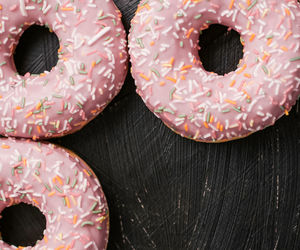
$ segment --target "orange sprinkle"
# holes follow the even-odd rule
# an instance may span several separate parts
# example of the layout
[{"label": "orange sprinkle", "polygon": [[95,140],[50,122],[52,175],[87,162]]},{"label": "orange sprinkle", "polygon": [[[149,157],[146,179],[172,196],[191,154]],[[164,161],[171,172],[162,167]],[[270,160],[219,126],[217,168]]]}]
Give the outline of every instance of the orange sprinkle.
[{"label": "orange sprinkle", "polygon": [[159,83],[161,85],[159,86],[164,86],[165,84],[165,82],[163,81]]},{"label": "orange sprinkle", "polygon": [[39,135],[41,132],[40,126],[38,126],[37,124],[37,128]]},{"label": "orange sprinkle", "polygon": [[194,28],[190,28],[186,36],[188,39],[194,30]]},{"label": "orange sprinkle", "polygon": [[273,39],[268,39],[267,44],[268,46],[272,43]]},{"label": "orange sprinkle", "polygon": [[183,6],[190,0],[183,0],[183,4],[182,2]]},{"label": "orange sprinkle", "polygon": [[150,46],[152,46],[156,43],[153,41],[152,41],[150,42]]},{"label": "orange sprinkle", "polygon": [[249,42],[252,42],[256,36],[255,34],[252,34],[249,40],[251,41]]},{"label": "orange sprinkle", "polygon": [[64,248],[64,245],[62,245],[56,248],[54,249],[56,250],[60,250]]},{"label": "orange sprinkle", "polygon": [[247,73],[245,73],[244,76],[248,78],[251,78],[251,74]]},{"label": "orange sprinkle", "polygon": [[186,77],[183,75],[180,76],[181,80],[186,80]]},{"label": "orange sprinkle", "polygon": [[4,9],[3,8],[1,4],[0,6],[0,10]]},{"label": "orange sprinkle", "polygon": [[66,204],[68,208],[71,208],[69,198],[66,196],[65,198]]},{"label": "orange sprinkle", "polygon": [[62,7],[61,10],[64,11],[72,11],[75,9],[72,7]]},{"label": "orange sprinkle", "polygon": [[288,116],[289,114],[288,110],[285,110],[285,115]]},{"label": "orange sprinkle", "polygon": [[46,235],[44,236],[44,240],[47,244],[48,243],[48,239]]},{"label": "orange sprinkle", "polygon": [[38,201],[36,199],[32,199],[33,202],[37,205],[39,205]]},{"label": "orange sprinkle", "polygon": [[247,0],[247,5],[250,6],[251,4],[251,0]]},{"label": "orange sprinkle", "polygon": [[213,123],[214,121],[214,116],[212,114],[210,118],[210,123]]},{"label": "orange sprinkle", "polygon": [[63,185],[63,182],[61,178],[57,175],[55,178],[56,178],[57,181],[58,179],[59,184],[62,185]]},{"label": "orange sprinkle", "polygon": [[169,64],[173,65],[175,59],[174,58],[173,56],[170,60]]},{"label": "orange sprinkle", "polygon": [[55,191],[53,191],[49,193],[48,196],[50,197],[54,195],[55,193]]},{"label": "orange sprinkle", "polygon": [[265,54],[264,55],[262,58],[262,60],[265,60],[268,56],[269,55]]},{"label": "orange sprinkle", "polygon": [[140,76],[146,80],[147,81],[149,81],[151,79],[142,73],[140,73]]},{"label": "orange sprinkle", "polygon": [[285,8],[285,12],[289,17],[291,15],[290,10],[287,8]]},{"label": "orange sprinkle", "polygon": [[234,4],[235,0],[231,0],[229,7],[229,9],[232,9]]},{"label": "orange sprinkle", "polygon": [[25,118],[29,118],[33,113],[34,112],[28,112],[30,113],[26,114]]},{"label": "orange sprinkle", "polygon": [[1,147],[4,149],[9,149],[11,147],[9,146],[4,144],[3,143]]},{"label": "orange sprinkle", "polygon": [[293,33],[290,31],[285,35],[284,40],[287,40]]},{"label": "orange sprinkle", "polygon": [[25,158],[23,158],[23,164],[26,168],[27,164],[27,159]]},{"label": "orange sprinkle", "polygon": [[236,102],[229,99],[225,99],[225,102],[235,105],[236,105]]},{"label": "orange sprinkle", "polygon": [[177,82],[177,80],[171,77],[167,76],[166,75],[165,79],[169,80],[175,83]]},{"label": "orange sprinkle", "polygon": [[181,69],[181,71],[183,71],[189,69],[193,67],[192,65],[185,65],[187,66],[183,66]]},{"label": "orange sprinkle", "polygon": [[230,84],[229,86],[232,87],[235,85],[236,81],[237,80],[233,80]]},{"label": "orange sprinkle", "polygon": [[223,129],[223,125],[220,125],[220,130],[222,133]]},{"label": "orange sprinkle", "polygon": [[15,109],[17,110],[21,110],[23,108],[19,106],[16,106]]},{"label": "orange sprinkle", "polygon": [[91,175],[91,173],[90,175],[86,169],[83,169],[83,171],[89,178]]},{"label": "orange sprinkle", "polygon": [[243,68],[241,68],[235,73],[240,74],[246,69],[247,65],[245,64],[241,67]]},{"label": "orange sprinkle", "polygon": [[249,94],[244,90],[242,90],[245,95],[246,95],[248,99],[250,98]]},{"label": "orange sprinkle", "polygon": [[[96,62],[94,61],[93,60],[91,67],[94,68],[96,66]],[[120,52],[120,54],[121,54],[121,53]],[[121,56],[121,58],[122,58],[122,57]]]},{"label": "orange sprinkle", "polygon": [[186,132],[188,131],[188,127],[187,123],[185,123],[184,128]]},{"label": "orange sprinkle", "polygon": [[123,53],[121,52],[120,51],[119,55],[122,60],[123,57]]},{"label": "orange sprinkle", "polygon": [[218,121],[217,125],[217,129],[220,130],[220,122]]},{"label": "orange sprinkle", "polygon": [[208,124],[206,123],[208,122],[205,122],[203,123],[206,128],[209,128]]},{"label": "orange sprinkle", "polygon": [[288,48],[284,46],[281,46],[280,49],[284,51],[288,51]]},{"label": "orange sprinkle", "polygon": [[150,10],[152,8],[148,5],[150,4],[148,4],[143,5],[148,9],[146,10]]},{"label": "orange sprinkle", "polygon": [[76,213],[73,217],[73,224],[76,224],[77,220],[77,216],[78,217]]},{"label": "orange sprinkle", "polygon": [[71,245],[68,245],[66,248],[66,250],[70,250],[71,249]]}]

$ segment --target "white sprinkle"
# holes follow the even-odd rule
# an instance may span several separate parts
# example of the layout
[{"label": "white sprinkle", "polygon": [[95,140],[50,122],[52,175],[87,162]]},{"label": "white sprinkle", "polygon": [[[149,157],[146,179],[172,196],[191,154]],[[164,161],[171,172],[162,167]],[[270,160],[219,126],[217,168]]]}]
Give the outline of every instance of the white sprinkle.
[{"label": "white sprinkle", "polygon": [[88,45],[91,46],[93,44],[99,39],[103,36],[112,29],[110,28],[112,27],[106,27],[104,28],[99,32],[92,38],[91,39],[90,41],[89,39]]}]

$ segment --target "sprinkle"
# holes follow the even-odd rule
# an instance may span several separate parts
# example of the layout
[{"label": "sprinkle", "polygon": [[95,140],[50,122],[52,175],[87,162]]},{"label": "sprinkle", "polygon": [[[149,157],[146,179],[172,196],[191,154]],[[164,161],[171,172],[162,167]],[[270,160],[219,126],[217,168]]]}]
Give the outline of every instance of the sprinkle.
[{"label": "sprinkle", "polygon": [[143,42],[144,41],[140,38],[136,38],[136,42],[138,43],[141,48],[145,48]]},{"label": "sprinkle", "polygon": [[237,108],[233,107],[232,109],[240,113],[241,111],[240,107]]},{"label": "sprinkle", "polygon": [[293,62],[300,60],[300,56],[292,58],[288,61]]},{"label": "sprinkle", "polygon": [[250,10],[256,5],[257,1],[258,0],[254,0],[252,4],[247,8],[248,12]]},{"label": "sprinkle", "polygon": [[207,113],[206,122],[209,123],[211,115],[211,113],[209,112]]},{"label": "sprinkle", "polygon": [[169,113],[174,115],[175,113],[171,110],[167,108],[165,108],[164,111],[165,112]]},{"label": "sprinkle", "polygon": [[194,30],[194,28],[190,28],[188,32],[187,33],[186,37],[189,38]]},{"label": "sprinkle", "polygon": [[229,7],[230,11],[232,9],[234,4],[235,0],[231,0]]},{"label": "sprinkle", "polygon": [[173,95],[176,90],[175,86],[174,88],[172,88],[169,94],[169,99],[172,100],[173,99]]},{"label": "sprinkle", "polygon": [[48,191],[51,191],[51,189],[47,183],[44,183],[44,185]]},{"label": "sprinkle", "polygon": [[77,178],[76,180],[75,178],[71,186],[73,188],[74,188],[77,182]]},{"label": "sprinkle", "polygon": [[230,109],[226,109],[221,111],[222,113],[226,113],[230,112]]},{"label": "sprinkle", "polygon": [[70,81],[71,85],[74,85],[75,83],[74,79],[71,75],[70,77]]},{"label": "sprinkle", "polygon": [[147,81],[149,81],[151,79],[142,73],[138,74],[144,79]]},{"label": "sprinkle", "polygon": [[245,63],[242,68],[241,68],[235,73],[240,74],[246,69],[247,65]]},{"label": "sprinkle", "polygon": [[94,224],[94,222],[90,221],[86,221],[82,223],[81,226],[82,227],[89,225],[93,226]]},{"label": "sprinkle", "polygon": [[165,79],[171,81],[175,83],[177,82],[177,80],[171,77],[167,76],[166,75]]},{"label": "sprinkle", "polygon": [[269,73],[269,72],[266,66],[264,65],[262,65],[262,70],[263,68],[264,73],[268,75]]},{"label": "sprinkle", "polygon": [[229,99],[225,99],[224,101],[233,105],[236,105],[236,102]]},{"label": "sprinkle", "polygon": [[293,33],[290,31],[285,35],[284,40],[287,40]]},{"label": "sprinkle", "polygon": [[95,201],[92,206],[90,210],[91,211],[93,211],[96,207],[98,203],[99,202]]},{"label": "sprinkle", "polygon": [[235,85],[236,81],[237,80],[233,80],[230,84],[229,86],[232,87]]},{"label": "sprinkle", "polygon": [[110,27],[106,27],[101,30],[101,31],[88,41],[88,45],[90,46],[92,45],[99,39],[111,30],[111,28]]},{"label": "sprinkle", "polygon": [[194,19],[197,20],[201,18],[202,16],[202,14],[199,14],[195,16]]},{"label": "sprinkle", "polygon": [[160,73],[158,72],[159,71],[154,68],[151,68],[151,71],[157,75],[159,77],[160,77]]},{"label": "sprinkle", "polygon": [[181,71],[183,71],[189,69],[193,67],[192,65],[185,65],[187,66],[183,66],[181,69]]},{"label": "sprinkle", "polygon": [[54,185],[54,187],[58,192],[63,193],[63,191],[56,185]]}]

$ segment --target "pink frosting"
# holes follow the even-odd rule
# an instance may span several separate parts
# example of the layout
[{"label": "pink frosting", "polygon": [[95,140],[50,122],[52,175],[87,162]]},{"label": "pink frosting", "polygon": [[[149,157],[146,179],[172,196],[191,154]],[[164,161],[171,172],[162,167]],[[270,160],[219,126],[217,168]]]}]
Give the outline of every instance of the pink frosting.
[{"label": "pink frosting", "polygon": [[[102,111],[120,90],[123,84],[127,71],[127,51],[126,34],[121,21],[121,13],[114,4],[112,0],[101,1],[89,0],[69,1],[65,0],[60,1],[54,0],[41,1],[23,0],[0,0],[0,118],[0,134],[8,136],[31,138],[37,139],[58,136],[76,131]],[[40,75],[33,75],[27,74],[23,77],[17,74],[13,60],[12,54],[19,38],[26,28],[35,23],[48,26],[54,31],[60,40],[59,59],[58,63],[50,72],[46,72]]]},{"label": "pink frosting", "polygon": [[[245,136],[274,124],[277,119],[289,112],[300,94],[300,81],[299,77],[300,59],[299,47],[300,29],[300,7],[296,0],[208,0],[148,0],[141,3],[133,20],[129,40],[129,45],[132,64],[132,72],[136,82],[137,90],[150,110],[172,129],[183,136],[196,140],[208,142],[226,141]],[[198,43],[200,31],[207,28],[210,23],[219,23],[227,26],[239,32],[244,46],[244,56],[235,72],[222,76],[206,71],[201,64],[198,54]]]},{"label": "pink frosting", "polygon": [[[108,239],[109,223],[109,217],[106,199],[99,182],[96,176],[84,162],[74,154],[64,149],[51,144],[37,143],[23,140],[5,139],[0,139],[0,211],[7,207],[17,203],[24,202],[38,207],[45,216],[47,221],[43,240],[39,241],[34,247],[27,247],[24,249],[76,249],[80,250],[87,249],[106,249]],[[15,247],[7,244],[0,240],[0,249],[15,249]]]}]

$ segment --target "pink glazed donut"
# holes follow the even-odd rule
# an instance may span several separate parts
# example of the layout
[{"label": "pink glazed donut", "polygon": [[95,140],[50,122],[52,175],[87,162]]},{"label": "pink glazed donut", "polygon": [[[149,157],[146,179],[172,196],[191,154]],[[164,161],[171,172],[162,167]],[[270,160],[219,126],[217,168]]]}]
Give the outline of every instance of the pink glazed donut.
[{"label": "pink glazed donut", "polygon": [[[126,34],[121,21],[121,13],[111,0],[102,1],[88,0],[71,1],[67,0],[46,0],[42,1],[24,0],[0,0],[0,118],[0,134],[7,136],[41,139],[60,136],[75,132],[81,128],[103,110],[112,99],[117,95],[123,84],[127,71],[127,60],[128,56],[127,49]],[[17,74],[12,55],[22,33],[32,24],[44,25],[49,27],[50,31],[54,31],[60,40],[59,59],[57,65],[49,72],[45,72],[39,75],[31,75],[27,73],[24,77]]]},{"label": "pink glazed donut", "polygon": [[[27,247],[24,249],[64,249],[68,250],[99,249],[106,249],[108,239],[109,227],[109,213],[106,199],[98,179],[86,163],[73,153],[67,150],[51,144],[38,143],[30,141],[7,139],[1,138],[0,143],[0,211],[9,206],[23,202],[38,207],[47,219],[46,228],[44,232],[44,238],[33,247]],[[0,249],[17,249],[11,246],[0,240]]]},{"label": "pink glazed donut", "polygon": [[[165,0],[147,0],[141,2],[133,20],[129,40],[129,45],[132,64],[132,71],[137,87],[137,91],[151,111],[173,130],[183,136],[197,141],[210,142],[219,142],[231,140],[243,137],[274,124],[282,115],[288,114],[300,94],[300,80],[299,76],[300,62],[300,7],[296,0]],[[200,32],[208,27],[210,23],[219,23],[239,32],[244,46],[244,55],[235,72],[231,72],[223,76],[204,70],[198,55],[198,44]]]}]

